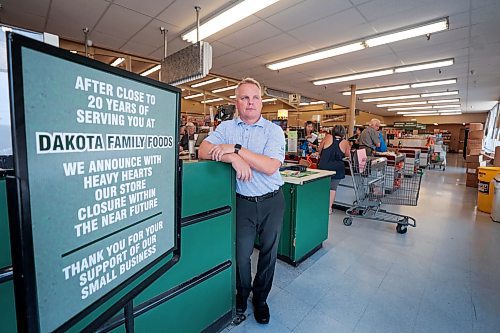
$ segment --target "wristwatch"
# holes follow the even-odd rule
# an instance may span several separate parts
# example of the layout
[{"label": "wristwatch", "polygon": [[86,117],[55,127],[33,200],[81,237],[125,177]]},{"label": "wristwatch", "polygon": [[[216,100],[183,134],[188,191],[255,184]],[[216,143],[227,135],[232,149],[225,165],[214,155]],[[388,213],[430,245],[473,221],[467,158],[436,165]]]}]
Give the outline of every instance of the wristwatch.
[{"label": "wristwatch", "polygon": [[241,148],[242,148],[241,144],[235,144],[234,147],[234,153],[237,154],[238,154]]}]

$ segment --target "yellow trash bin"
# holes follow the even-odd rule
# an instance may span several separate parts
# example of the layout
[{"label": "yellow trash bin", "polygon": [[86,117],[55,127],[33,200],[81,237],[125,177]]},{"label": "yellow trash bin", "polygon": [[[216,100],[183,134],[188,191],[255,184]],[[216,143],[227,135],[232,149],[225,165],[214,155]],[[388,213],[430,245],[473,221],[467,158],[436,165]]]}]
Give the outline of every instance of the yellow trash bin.
[{"label": "yellow trash bin", "polygon": [[499,172],[500,174],[500,167],[478,167],[478,197],[477,206],[478,210],[488,213],[491,213],[492,209],[492,203],[494,190],[494,186],[492,181]]}]

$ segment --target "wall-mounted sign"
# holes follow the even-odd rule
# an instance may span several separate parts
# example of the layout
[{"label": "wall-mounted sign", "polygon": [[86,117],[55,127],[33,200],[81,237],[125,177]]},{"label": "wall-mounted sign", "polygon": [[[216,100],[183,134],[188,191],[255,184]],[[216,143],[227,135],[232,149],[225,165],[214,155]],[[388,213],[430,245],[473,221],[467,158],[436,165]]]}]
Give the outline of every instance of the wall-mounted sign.
[{"label": "wall-mounted sign", "polygon": [[417,124],[416,127],[416,129],[422,130],[426,130],[426,124]]},{"label": "wall-mounted sign", "polygon": [[328,115],[323,115],[323,121],[326,122],[346,122],[346,114],[337,115],[335,114],[326,114]]},{"label": "wall-mounted sign", "polygon": [[11,215],[11,228],[17,249],[13,251],[16,299],[26,303],[26,309],[18,309],[18,315],[26,319],[26,331],[43,331],[66,330],[86,311],[96,307],[123,287],[151,269],[154,264],[171,253],[178,252],[180,217],[180,203],[177,198],[179,177],[177,152],[180,90],[14,34],[9,34],[8,39],[12,108],[11,112],[14,137],[15,174],[16,194],[10,193],[9,210],[16,208],[11,203],[20,202],[17,213]]},{"label": "wall-mounted sign", "polygon": [[405,122],[394,122],[394,125],[392,125],[396,128],[404,128],[405,126]]},{"label": "wall-mounted sign", "polygon": [[293,105],[299,104],[301,100],[301,95],[299,94],[289,94],[289,103]]}]

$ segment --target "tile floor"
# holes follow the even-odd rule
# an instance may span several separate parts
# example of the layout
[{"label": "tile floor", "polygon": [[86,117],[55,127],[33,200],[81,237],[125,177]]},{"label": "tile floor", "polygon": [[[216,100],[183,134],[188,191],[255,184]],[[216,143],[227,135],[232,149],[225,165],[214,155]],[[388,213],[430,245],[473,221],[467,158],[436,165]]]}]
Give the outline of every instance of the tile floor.
[{"label": "tile floor", "polygon": [[268,301],[272,313],[269,325],[260,325],[253,319],[251,303],[247,311],[248,319],[239,326],[230,326],[222,331],[235,333],[242,332],[394,332],[500,332],[500,223],[493,223],[488,214],[476,211],[477,189],[465,187],[465,173],[462,156],[449,154],[447,171],[426,170],[422,183],[418,207],[390,206],[386,209],[413,216],[417,219],[417,228],[410,228],[405,235],[396,234],[394,225],[354,219],[352,226],[347,227],[342,224],[343,212],[339,211],[330,216],[329,237],[320,250],[296,268],[278,260],[273,288]]}]

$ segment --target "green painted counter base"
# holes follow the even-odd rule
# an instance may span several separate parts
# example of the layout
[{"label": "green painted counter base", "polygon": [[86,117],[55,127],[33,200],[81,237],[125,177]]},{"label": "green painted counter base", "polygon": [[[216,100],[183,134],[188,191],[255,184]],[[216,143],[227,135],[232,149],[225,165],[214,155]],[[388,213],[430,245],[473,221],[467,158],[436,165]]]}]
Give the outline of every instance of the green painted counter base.
[{"label": "green painted counter base", "polygon": [[295,184],[285,183],[283,187],[286,203],[286,207],[284,216],[283,227],[278,250],[278,258],[290,264],[296,266],[315,252],[322,247],[322,242],[328,238],[328,231],[329,213],[328,209],[329,201],[329,191],[330,177],[324,177],[299,185]]}]

